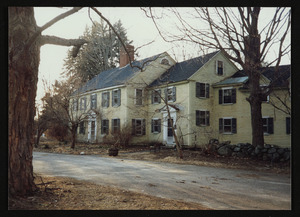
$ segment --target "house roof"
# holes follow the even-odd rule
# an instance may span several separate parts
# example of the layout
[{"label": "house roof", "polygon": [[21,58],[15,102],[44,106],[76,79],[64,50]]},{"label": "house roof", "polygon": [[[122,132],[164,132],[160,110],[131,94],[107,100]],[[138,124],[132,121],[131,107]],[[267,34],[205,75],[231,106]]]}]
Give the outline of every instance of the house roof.
[{"label": "house roof", "polygon": [[242,84],[248,81],[248,76],[245,76],[241,77],[231,77],[219,82],[215,83],[214,86],[223,85],[238,84]]},{"label": "house roof", "polygon": [[[274,86],[277,87],[287,86],[287,81],[290,76],[290,65],[281,65],[283,66],[279,66],[277,74],[275,68],[276,67],[265,67],[261,68],[262,74],[268,79],[272,82],[274,82]],[[224,80],[214,84],[214,86],[224,85],[235,84],[246,84],[247,86],[248,81],[248,77],[244,71],[245,70],[239,70],[233,75],[229,78],[224,79]]]},{"label": "house roof", "polygon": [[186,80],[202,67],[205,63],[209,61],[212,57],[216,55],[219,51],[215,51],[217,52],[209,53],[209,54],[198,57],[184,61],[175,64],[162,75],[157,79],[154,81],[149,85],[150,87],[155,86],[157,86],[167,82],[177,82]]},{"label": "house roof", "polygon": [[[86,82],[86,83],[73,93],[73,95],[83,93],[89,91],[107,88],[110,87],[121,85],[123,84],[131,78],[135,73],[140,71],[141,70],[135,67],[133,69],[128,63],[126,66],[119,68],[115,68],[104,71],[100,73],[96,76],[90,80]],[[151,60],[152,61],[158,58],[161,54],[158,54],[151,57],[146,58],[138,61],[133,61],[131,65],[136,66],[142,67],[145,62],[145,66],[149,64]]]}]

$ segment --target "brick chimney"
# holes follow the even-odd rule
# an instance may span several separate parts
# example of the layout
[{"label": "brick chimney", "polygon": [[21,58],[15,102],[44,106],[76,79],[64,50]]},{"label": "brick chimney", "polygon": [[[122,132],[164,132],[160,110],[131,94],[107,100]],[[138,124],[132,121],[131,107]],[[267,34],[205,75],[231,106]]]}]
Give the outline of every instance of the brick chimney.
[{"label": "brick chimney", "polygon": [[126,48],[129,53],[130,57],[130,60],[129,59],[129,58],[124,48],[123,49],[123,45],[120,49],[120,63],[119,67],[123,67],[127,65],[131,59],[132,62],[134,59],[134,46],[130,45],[126,45]]}]

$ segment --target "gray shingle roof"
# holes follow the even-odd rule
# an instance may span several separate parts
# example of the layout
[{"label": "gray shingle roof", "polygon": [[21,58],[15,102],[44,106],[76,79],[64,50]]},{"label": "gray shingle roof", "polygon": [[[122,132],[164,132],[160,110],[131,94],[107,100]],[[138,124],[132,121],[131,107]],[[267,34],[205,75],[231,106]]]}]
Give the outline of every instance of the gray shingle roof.
[{"label": "gray shingle roof", "polygon": [[[101,89],[115,86],[124,84],[127,81],[137,72],[140,71],[137,67],[132,68],[129,63],[127,65],[121,68],[115,68],[104,71],[100,73],[96,76],[90,80],[86,82],[86,83],[73,93],[73,95],[86,92],[89,91]],[[146,58],[141,60],[132,62],[132,65],[141,67],[145,62],[145,66],[150,63],[150,61],[154,60],[160,56],[162,54],[158,54],[151,57]]]},{"label": "gray shingle roof", "polygon": [[216,55],[219,51],[215,51],[217,52],[209,53],[209,54],[198,57],[181,62],[174,65],[161,76],[150,84],[149,86],[157,86],[167,82],[177,82],[186,80],[202,67],[205,63],[209,61],[212,57]]}]

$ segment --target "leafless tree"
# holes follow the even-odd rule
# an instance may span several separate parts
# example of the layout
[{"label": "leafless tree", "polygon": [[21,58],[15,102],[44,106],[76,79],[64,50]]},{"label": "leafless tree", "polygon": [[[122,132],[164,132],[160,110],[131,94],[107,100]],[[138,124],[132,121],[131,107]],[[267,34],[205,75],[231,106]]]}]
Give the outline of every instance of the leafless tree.
[{"label": "leafless tree", "polygon": [[[8,51],[9,81],[8,129],[9,133],[8,140],[8,189],[9,195],[20,195],[31,194],[36,188],[34,182],[32,160],[33,140],[34,128],[35,104],[38,76],[38,70],[40,58],[40,50],[41,46],[48,44],[64,46],[73,46],[73,56],[75,57],[83,44],[88,42],[83,39],[67,39],[54,36],[42,35],[42,32],[59,21],[77,12],[83,8],[75,7],[59,15],[51,20],[41,27],[36,24],[33,7],[8,7],[8,43]],[[96,8],[93,8],[103,19],[109,23]]]},{"label": "leafless tree", "polygon": [[[184,13],[176,8],[170,8],[162,9],[162,12],[152,8],[142,8],[147,16],[152,19],[160,35],[165,41],[170,42],[186,41],[197,45],[202,48],[216,49],[220,50],[232,61],[240,66],[249,78],[249,86],[250,94],[247,100],[250,104],[251,112],[252,136],[252,144],[256,146],[264,144],[262,117],[261,108],[262,100],[272,92],[276,79],[271,82],[267,87],[260,87],[260,81],[262,73],[262,63],[268,61],[266,66],[275,65],[275,74],[277,72],[283,56],[288,55],[290,51],[290,47],[289,36],[291,24],[291,8],[276,8],[262,21],[261,14],[262,9],[260,7],[234,8],[219,8],[193,8]],[[163,18],[165,14],[172,15],[180,34],[168,32],[162,26],[164,22]],[[269,56],[276,49],[274,58]],[[185,15],[188,15],[190,19]]]}]

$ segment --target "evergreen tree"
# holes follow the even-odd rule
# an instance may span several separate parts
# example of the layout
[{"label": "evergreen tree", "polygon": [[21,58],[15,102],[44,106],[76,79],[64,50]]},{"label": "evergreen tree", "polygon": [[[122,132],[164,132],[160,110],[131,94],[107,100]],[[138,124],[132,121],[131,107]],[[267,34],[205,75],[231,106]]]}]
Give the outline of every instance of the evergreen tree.
[{"label": "evergreen tree", "polygon": [[[101,23],[96,22],[90,27],[87,26],[84,33],[84,34],[80,37],[90,42],[81,47],[81,51],[77,57],[73,57],[72,50],[69,50],[69,53],[64,65],[65,69],[62,75],[69,76],[74,76],[81,80],[81,82],[85,82],[91,79],[95,76],[103,71],[113,68],[117,67],[119,63],[119,50],[122,45],[119,40],[115,34],[104,21],[99,22]],[[121,37],[125,44],[130,44],[133,42],[128,40],[125,29],[122,24],[120,20],[113,25],[116,30]]]}]

